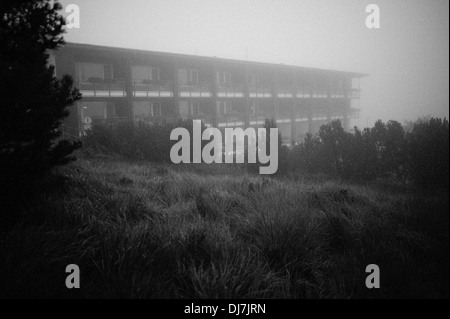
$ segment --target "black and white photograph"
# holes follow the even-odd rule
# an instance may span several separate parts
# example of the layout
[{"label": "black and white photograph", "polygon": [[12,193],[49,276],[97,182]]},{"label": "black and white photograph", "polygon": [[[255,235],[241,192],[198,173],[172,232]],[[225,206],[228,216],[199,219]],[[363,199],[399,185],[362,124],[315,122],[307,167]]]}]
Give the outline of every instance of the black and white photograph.
[{"label": "black and white photograph", "polygon": [[275,311],[276,300],[347,299],[449,299],[449,0],[0,0],[0,299],[137,299],[174,301],[169,311],[176,318],[253,316],[263,318],[286,318]]}]

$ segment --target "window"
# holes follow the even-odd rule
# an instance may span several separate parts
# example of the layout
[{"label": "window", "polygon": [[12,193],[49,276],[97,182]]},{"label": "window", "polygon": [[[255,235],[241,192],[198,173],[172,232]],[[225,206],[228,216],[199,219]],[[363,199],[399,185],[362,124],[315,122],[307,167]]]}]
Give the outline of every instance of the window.
[{"label": "window", "polygon": [[232,101],[217,101],[217,114],[220,115],[229,114],[233,112],[233,106],[231,102]]},{"label": "window", "polygon": [[233,110],[232,103],[230,101],[226,101],[224,102],[225,106],[225,108],[224,106],[225,112],[223,113],[228,114],[233,112]]},{"label": "window", "polygon": [[142,83],[147,80],[150,80],[151,78],[149,71],[149,68],[144,66],[132,66],[132,76],[133,82],[138,83]]},{"label": "window", "polygon": [[109,64],[105,64],[104,67],[104,79],[113,79],[113,69],[112,65]]},{"label": "window", "polygon": [[216,83],[217,85],[221,85],[221,79],[220,72],[217,71],[216,74]]},{"label": "window", "polygon": [[327,94],[328,90],[328,86],[329,84],[327,79],[323,77],[317,77],[315,81],[315,88],[317,93],[321,95],[326,94]]},{"label": "window", "polygon": [[124,101],[119,100],[114,102],[115,108],[115,113],[116,117],[121,118],[128,118],[130,115],[130,110],[125,101]]},{"label": "window", "polygon": [[135,120],[140,121],[138,120],[144,121],[149,118],[154,117],[158,117],[162,116],[162,110],[161,103],[156,101],[135,101],[133,107],[134,105],[134,114]]},{"label": "window", "polygon": [[231,84],[231,74],[228,72],[217,72],[216,75],[216,82],[217,84],[222,86],[226,86]]},{"label": "window", "polygon": [[252,87],[257,87],[259,83],[259,76],[256,74],[250,74],[248,78],[249,84]]},{"label": "window", "polygon": [[84,124],[85,123],[90,123],[95,119],[106,119],[107,113],[106,106],[106,102],[82,102],[80,103],[81,107],[81,118]]},{"label": "window", "polygon": [[303,92],[303,94],[307,94],[309,95],[313,87],[312,81],[311,77],[304,74],[300,74],[297,78],[297,84],[300,91],[298,92]]},{"label": "window", "polygon": [[152,67],[148,66],[132,66],[132,74],[133,82],[136,83],[141,84],[145,84],[151,81],[159,81],[160,79],[160,75],[159,68]]},{"label": "window", "polygon": [[223,84],[226,85],[230,85],[231,83],[231,74],[228,72],[224,72],[223,77]]},{"label": "window", "polygon": [[257,115],[259,112],[259,102],[254,100],[249,103],[251,103],[250,106],[250,115]]},{"label": "window", "polygon": [[151,102],[151,115],[154,117],[158,117],[162,116],[161,102]]},{"label": "window", "polygon": [[135,120],[142,120],[146,118],[150,117],[151,113],[150,104],[148,101],[135,101],[133,102],[134,110],[134,114]]},{"label": "window", "polygon": [[178,72],[179,85],[184,86],[197,86],[198,84],[198,72],[197,70],[187,69],[180,69]]},{"label": "window", "polygon": [[179,103],[179,107],[180,115],[182,118],[191,117],[199,114],[199,102],[195,101],[180,101]]},{"label": "window", "polygon": [[160,81],[160,69],[155,67],[153,67],[151,68],[151,72],[152,80],[155,81]]},{"label": "window", "polygon": [[279,115],[283,117],[284,118],[289,118],[291,114],[291,106],[283,103],[280,103],[279,108]]},{"label": "window", "polygon": [[83,83],[91,83],[100,82],[106,79],[113,79],[113,68],[111,64],[89,63],[86,62],[76,63],[76,75],[79,80]]},{"label": "window", "polygon": [[115,118],[117,116],[116,113],[116,106],[114,102],[110,101],[109,100],[106,104],[106,116],[108,119],[113,118]]},{"label": "window", "polygon": [[198,83],[198,72],[195,70],[189,70],[188,75],[189,82],[187,83],[190,85],[196,86]]}]

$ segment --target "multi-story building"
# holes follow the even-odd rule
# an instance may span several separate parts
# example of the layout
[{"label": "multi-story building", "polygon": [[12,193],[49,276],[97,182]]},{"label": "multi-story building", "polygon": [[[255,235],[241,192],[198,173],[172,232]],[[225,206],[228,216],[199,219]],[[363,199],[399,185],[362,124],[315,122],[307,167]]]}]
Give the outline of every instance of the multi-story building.
[{"label": "multi-story building", "polygon": [[231,127],[258,127],[264,124],[265,119],[275,119],[283,138],[283,142],[287,144],[301,140],[308,132],[315,133],[321,125],[335,119],[341,119],[344,127],[348,129],[350,119],[358,116],[358,109],[352,108],[352,100],[359,99],[359,79],[366,74],[283,65],[217,58],[80,44],[69,43],[52,54],[49,62],[56,66],[56,75],[70,74],[74,79],[75,85],[82,92],[82,99],[72,106],[71,114],[65,124],[65,129],[78,136],[93,125],[130,121],[147,123],[151,125],[183,119],[202,119],[206,125],[220,128]]}]

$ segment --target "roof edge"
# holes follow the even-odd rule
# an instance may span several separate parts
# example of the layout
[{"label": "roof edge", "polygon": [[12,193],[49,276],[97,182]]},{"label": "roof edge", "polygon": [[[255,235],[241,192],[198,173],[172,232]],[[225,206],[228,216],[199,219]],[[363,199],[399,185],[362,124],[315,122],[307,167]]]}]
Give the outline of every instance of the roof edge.
[{"label": "roof edge", "polygon": [[67,48],[74,48],[116,51],[127,53],[141,54],[160,55],[184,58],[191,58],[202,60],[220,60],[224,62],[250,64],[264,66],[279,67],[302,70],[304,71],[329,72],[343,74],[358,78],[369,76],[369,74],[355,72],[309,67],[291,65],[279,63],[281,64],[242,60],[225,58],[191,55],[179,53],[174,53],[168,52],[137,49],[118,47],[98,45],[83,43],[66,42],[65,45],[58,49],[58,51]]}]

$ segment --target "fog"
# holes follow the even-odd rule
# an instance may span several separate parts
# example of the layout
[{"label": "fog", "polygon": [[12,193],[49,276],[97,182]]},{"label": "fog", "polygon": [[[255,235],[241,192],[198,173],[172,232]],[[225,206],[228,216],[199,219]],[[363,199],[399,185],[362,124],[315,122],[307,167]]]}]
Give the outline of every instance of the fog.
[{"label": "fog", "polygon": [[[362,108],[361,117],[354,124],[362,127],[373,124],[376,119],[405,121],[428,115],[449,118],[449,4],[447,0],[378,0],[374,1],[352,0],[271,0],[229,0],[225,1],[211,0],[135,0],[131,1],[105,0],[63,0],[62,5],[75,4],[80,6],[81,29],[70,29],[65,36],[66,41],[72,42],[219,57],[351,71],[371,74],[361,80],[361,100],[354,101],[352,106]],[[368,29],[365,24],[366,16],[366,5],[374,3],[380,7],[381,29]]]}]

